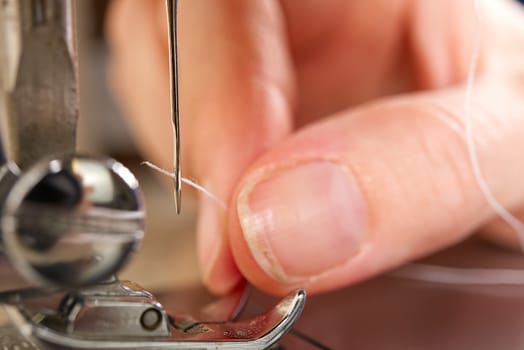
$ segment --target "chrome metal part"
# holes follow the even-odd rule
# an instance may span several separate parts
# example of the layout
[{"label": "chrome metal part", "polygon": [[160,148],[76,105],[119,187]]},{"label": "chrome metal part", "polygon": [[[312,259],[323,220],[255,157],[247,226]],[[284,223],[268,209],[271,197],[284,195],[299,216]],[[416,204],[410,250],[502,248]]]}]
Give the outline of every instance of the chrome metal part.
[{"label": "chrome metal part", "polygon": [[12,187],[16,182],[20,175],[20,170],[16,164],[11,162],[7,162],[0,166],[0,210],[2,209],[6,197]]},{"label": "chrome metal part", "polygon": [[[89,288],[85,290],[73,292],[67,295],[62,302],[60,310],[54,315],[48,315],[41,321],[41,325],[64,333],[87,338],[102,338],[109,339],[129,337],[133,338],[142,337],[164,337],[170,335],[168,317],[160,304],[153,296],[138,285],[128,282],[114,282],[100,285],[95,288]],[[144,318],[148,318],[151,322],[144,328]]]},{"label": "chrome metal part", "polygon": [[9,159],[16,162],[23,170],[42,158],[51,154],[62,154],[74,152],[78,112],[77,75],[77,54],[75,38],[74,14],[75,0],[2,0],[0,7],[0,116]]},{"label": "chrome metal part", "polygon": [[[153,296],[142,290],[116,283],[101,287],[98,291],[68,295],[60,310],[54,312],[47,309],[35,310],[22,306],[9,308],[13,319],[17,321],[17,327],[26,331],[27,338],[44,349],[140,349],[165,349],[169,350],[208,349],[238,350],[255,349],[268,349],[278,341],[291,327],[301,312],[305,301],[305,293],[300,291],[290,294],[268,311],[249,319],[237,321],[232,320],[212,321],[202,320],[182,328],[179,324],[187,324],[183,316],[168,314]],[[159,326],[154,330],[145,329],[141,321],[145,311],[153,310],[162,317]]]},{"label": "chrome metal part", "polygon": [[181,181],[180,158],[180,124],[179,115],[180,111],[179,94],[178,53],[177,20],[178,0],[166,0],[166,6],[168,21],[168,36],[169,56],[170,78],[171,113],[173,125],[173,170],[175,175],[174,182],[175,210],[180,213],[181,206]]},{"label": "chrome metal part", "polygon": [[[73,155],[78,108],[77,89],[77,60],[74,19],[75,0],[2,0],[0,4],[0,119],[3,134],[0,138],[0,270],[0,276],[11,282],[0,284],[0,303],[5,304],[14,327],[0,328],[0,348],[48,350],[89,349],[203,350],[212,349],[232,350],[269,349],[290,329],[302,311],[305,301],[305,292],[300,290],[289,295],[268,311],[248,319],[236,319],[247,298],[247,286],[241,286],[228,296],[193,314],[178,314],[167,309],[153,295],[136,284],[118,281],[114,276],[135,250],[143,237],[144,211],[137,181],[123,165],[111,159],[98,159]],[[180,142],[177,28],[177,0],[167,0],[170,58],[172,116],[174,135],[175,205],[179,213],[181,202]],[[48,303],[39,306],[34,300],[45,299]]]},{"label": "chrome metal part", "polygon": [[[19,176],[0,202],[4,203],[0,226],[0,250],[8,259],[15,272],[22,276],[35,287],[75,288],[103,281],[118,271],[136,249],[143,237],[144,210],[137,180],[127,168],[113,160],[92,158],[72,155],[59,158],[44,159]],[[13,290],[13,285],[2,285],[0,291]],[[10,293],[1,293],[0,298],[2,302],[10,301],[5,299]],[[7,175],[0,179],[0,184]]]}]

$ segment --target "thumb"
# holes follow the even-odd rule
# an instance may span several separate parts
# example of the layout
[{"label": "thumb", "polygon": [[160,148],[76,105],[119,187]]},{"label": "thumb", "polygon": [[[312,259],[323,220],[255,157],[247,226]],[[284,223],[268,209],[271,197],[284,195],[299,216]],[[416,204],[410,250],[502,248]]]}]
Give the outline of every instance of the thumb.
[{"label": "thumb", "polygon": [[[230,216],[230,239],[237,264],[251,282],[270,293],[283,293],[293,288],[306,287],[311,292],[327,291],[364,279],[461,240],[493,215],[477,186],[470,165],[464,137],[463,121],[460,116],[463,98],[459,90],[396,99],[339,114],[298,133],[266,154],[248,171],[237,192],[235,205],[238,211]],[[521,135],[524,130],[523,109],[509,108],[503,97],[516,98],[516,93],[479,88],[479,101],[486,101],[485,105],[473,111],[480,161],[491,188],[501,203],[508,207],[514,207],[524,199],[524,186],[519,175],[524,171],[519,152],[524,145]],[[498,112],[490,115],[486,110]]]}]

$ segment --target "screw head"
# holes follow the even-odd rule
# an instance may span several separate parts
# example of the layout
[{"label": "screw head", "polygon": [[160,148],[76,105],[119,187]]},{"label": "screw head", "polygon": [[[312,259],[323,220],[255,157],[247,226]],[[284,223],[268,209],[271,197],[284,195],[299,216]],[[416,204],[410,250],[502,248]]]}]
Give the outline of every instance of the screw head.
[{"label": "screw head", "polygon": [[141,322],[142,327],[147,330],[152,331],[158,328],[158,327],[161,323],[162,319],[162,313],[158,310],[154,308],[150,308],[143,312],[143,313],[140,320]]}]

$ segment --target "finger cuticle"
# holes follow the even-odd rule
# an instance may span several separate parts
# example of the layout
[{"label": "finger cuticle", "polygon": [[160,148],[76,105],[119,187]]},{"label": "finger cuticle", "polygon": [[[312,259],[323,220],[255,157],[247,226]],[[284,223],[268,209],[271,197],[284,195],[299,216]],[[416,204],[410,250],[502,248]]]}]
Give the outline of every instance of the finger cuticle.
[{"label": "finger cuticle", "polygon": [[364,201],[349,168],[340,163],[324,159],[314,159],[263,170],[244,185],[237,198],[237,213],[245,240],[257,264],[270,276],[284,284],[308,283],[346,263],[359,252],[367,237],[367,224]]}]

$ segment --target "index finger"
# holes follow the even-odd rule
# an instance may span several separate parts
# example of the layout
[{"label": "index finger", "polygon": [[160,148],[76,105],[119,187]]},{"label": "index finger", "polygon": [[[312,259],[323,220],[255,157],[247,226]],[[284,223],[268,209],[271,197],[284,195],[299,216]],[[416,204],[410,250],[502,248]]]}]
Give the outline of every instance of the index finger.
[{"label": "index finger", "polygon": [[[180,83],[182,159],[193,177],[223,200],[228,201],[239,177],[253,160],[291,131],[291,112],[293,108],[294,83],[292,67],[287,48],[285,30],[278,2],[237,0],[211,1],[200,0],[180,2]],[[166,19],[162,1],[148,2],[121,0],[114,5],[110,30],[114,49],[113,69],[126,111],[134,119],[135,132],[144,149],[149,150],[149,157],[163,166],[169,166],[171,157],[168,151],[171,138],[168,104]],[[212,203],[201,199],[198,232],[200,262],[206,283],[216,292],[226,292],[241,278],[234,264],[224,230],[225,213]]]}]

